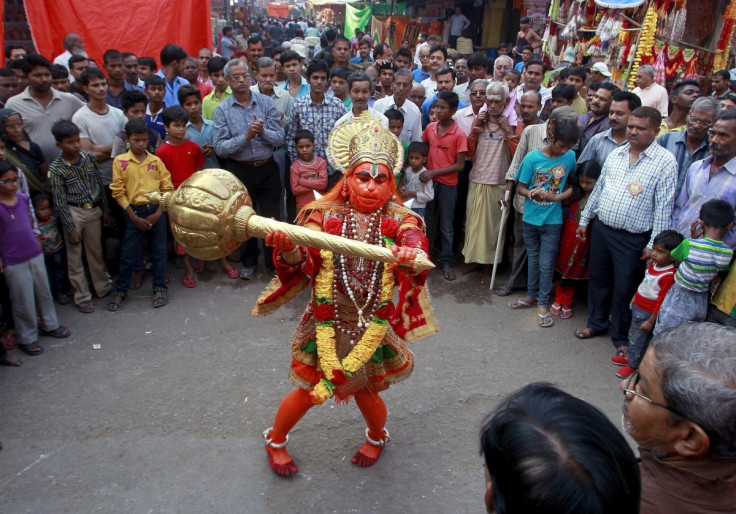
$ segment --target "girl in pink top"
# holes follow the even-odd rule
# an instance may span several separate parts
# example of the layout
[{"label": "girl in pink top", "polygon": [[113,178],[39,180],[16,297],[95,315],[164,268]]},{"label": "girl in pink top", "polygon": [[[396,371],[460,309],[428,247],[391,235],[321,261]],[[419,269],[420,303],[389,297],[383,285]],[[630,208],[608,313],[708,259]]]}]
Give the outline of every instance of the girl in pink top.
[{"label": "girl in pink top", "polygon": [[298,130],[295,137],[295,146],[299,159],[291,165],[290,174],[291,189],[296,198],[296,209],[300,210],[315,199],[313,191],[323,192],[327,186],[328,180],[326,162],[320,157],[314,155],[314,136],[310,130]]}]

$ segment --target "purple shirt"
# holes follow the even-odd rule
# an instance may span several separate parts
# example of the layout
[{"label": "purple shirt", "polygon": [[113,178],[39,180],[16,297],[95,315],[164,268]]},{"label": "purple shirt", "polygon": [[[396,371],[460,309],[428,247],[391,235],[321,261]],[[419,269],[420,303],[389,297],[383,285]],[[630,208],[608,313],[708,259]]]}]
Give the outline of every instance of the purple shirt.
[{"label": "purple shirt", "polygon": [[30,201],[28,195],[17,193],[18,203],[13,207],[1,202],[0,208],[0,256],[4,266],[10,266],[29,261],[43,252],[33,233],[30,214]]},{"label": "purple shirt", "polygon": [[[732,205],[736,205],[736,158],[730,160],[723,166],[717,169],[712,178],[710,176],[710,167],[714,157],[710,156],[705,159],[693,163],[688,171],[681,191],[675,202],[672,214],[672,227],[688,239],[690,235],[690,225],[699,218],[700,209],[705,202],[712,199],[722,199]],[[732,228],[724,237],[723,241],[732,249],[736,249],[736,228]]]}]

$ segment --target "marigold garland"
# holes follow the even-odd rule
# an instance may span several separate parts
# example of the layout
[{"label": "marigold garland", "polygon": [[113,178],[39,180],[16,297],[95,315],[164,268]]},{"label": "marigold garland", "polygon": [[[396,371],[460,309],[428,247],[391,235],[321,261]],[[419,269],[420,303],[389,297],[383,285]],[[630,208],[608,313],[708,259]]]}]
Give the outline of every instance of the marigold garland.
[{"label": "marigold garland", "polygon": [[[390,315],[393,309],[387,308],[393,296],[394,280],[393,268],[384,264],[381,280],[381,290],[377,301],[379,305],[372,317],[371,322],[361,338],[350,352],[341,362],[337,355],[332,287],[334,276],[333,252],[321,249],[320,255],[322,259],[321,268],[315,279],[314,293],[315,297],[315,320],[317,352],[320,366],[324,377],[314,387],[310,395],[315,404],[321,404],[332,396],[335,388],[344,383],[371,358],[384,338],[388,327],[388,322],[381,314]],[[388,248],[395,243],[392,239],[384,236],[384,240]]]},{"label": "marigold garland", "polygon": [[724,23],[719,40],[716,47],[719,52],[714,56],[713,69],[714,73],[721,70],[726,69],[730,55],[732,42],[734,35],[734,30],[736,27],[736,0],[732,0],[724,13]]},{"label": "marigold garland", "polygon": [[648,63],[653,57],[652,51],[655,44],[655,36],[657,28],[657,13],[652,5],[648,10],[642,27],[640,37],[637,46],[636,54],[630,74],[628,78],[629,88],[631,90],[636,87],[635,83],[636,79],[636,75],[639,65]]}]

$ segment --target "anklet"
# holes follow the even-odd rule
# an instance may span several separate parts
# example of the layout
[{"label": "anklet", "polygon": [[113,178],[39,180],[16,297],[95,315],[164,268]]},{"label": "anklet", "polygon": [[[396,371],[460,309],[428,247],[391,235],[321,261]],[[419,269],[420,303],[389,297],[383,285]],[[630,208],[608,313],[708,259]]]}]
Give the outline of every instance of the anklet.
[{"label": "anklet", "polygon": [[[374,446],[381,447],[385,446],[385,444],[391,440],[388,430],[385,428],[383,429],[385,434],[383,439],[377,440],[372,439],[369,435],[369,429],[367,426],[365,430],[365,435],[367,442]],[[288,443],[288,436],[287,441]],[[265,432],[264,435],[265,437]]]},{"label": "anklet", "polygon": [[284,443],[274,443],[269,436],[274,427],[270,427],[264,431],[263,434],[267,446],[276,449],[280,449],[286,447],[289,441],[289,435],[287,434]]}]

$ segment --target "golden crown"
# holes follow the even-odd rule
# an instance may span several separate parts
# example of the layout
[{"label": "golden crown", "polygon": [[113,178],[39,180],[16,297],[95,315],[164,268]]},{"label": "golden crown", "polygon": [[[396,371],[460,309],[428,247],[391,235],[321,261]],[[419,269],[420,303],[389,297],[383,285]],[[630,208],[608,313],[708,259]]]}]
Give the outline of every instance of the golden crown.
[{"label": "golden crown", "polygon": [[374,117],[365,111],[358,117],[337,127],[331,132],[328,140],[327,153],[330,164],[336,169],[345,174],[355,165],[362,162],[368,162],[378,164],[384,164],[390,168],[395,175],[401,172],[404,160],[404,153],[402,144],[390,131],[382,126],[379,119]]}]

